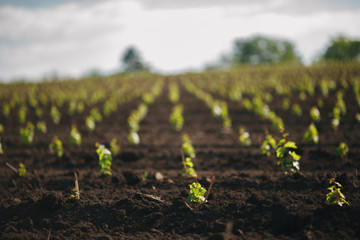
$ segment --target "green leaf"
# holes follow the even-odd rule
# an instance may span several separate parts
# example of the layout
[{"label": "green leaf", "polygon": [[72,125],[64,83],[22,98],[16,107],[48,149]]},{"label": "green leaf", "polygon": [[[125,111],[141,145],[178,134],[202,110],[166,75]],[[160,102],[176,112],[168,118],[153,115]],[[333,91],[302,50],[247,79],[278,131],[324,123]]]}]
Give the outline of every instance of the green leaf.
[{"label": "green leaf", "polygon": [[281,147],[276,150],[276,154],[277,158],[282,158],[284,155],[285,151],[285,147]]},{"label": "green leaf", "polygon": [[285,143],[284,147],[286,148],[290,148],[297,149],[297,147],[295,143],[296,142],[289,141]]},{"label": "green leaf", "polygon": [[295,153],[297,152],[291,151],[289,153],[293,158],[296,162],[297,161],[300,160],[301,156],[297,154]]}]

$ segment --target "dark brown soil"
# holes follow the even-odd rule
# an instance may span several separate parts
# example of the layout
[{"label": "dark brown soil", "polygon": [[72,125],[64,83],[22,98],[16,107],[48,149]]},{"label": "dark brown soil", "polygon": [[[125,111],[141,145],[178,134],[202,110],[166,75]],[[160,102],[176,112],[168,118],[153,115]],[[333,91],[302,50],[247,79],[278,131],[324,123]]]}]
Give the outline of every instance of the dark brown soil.
[{"label": "dark brown soil", "polygon": [[[285,175],[276,165],[274,157],[261,156],[259,148],[267,130],[279,139],[280,135],[272,130],[270,123],[245,110],[239,102],[229,102],[229,111],[233,124],[232,130],[223,131],[221,119],[213,118],[205,104],[182,89],[181,101],[184,105],[185,124],[181,133],[176,131],[168,122],[172,106],[167,97],[167,86],[162,95],[150,106],[148,114],[141,124],[139,134],[142,142],[137,146],[127,143],[128,130],[126,120],[130,113],[140,103],[140,99],[120,105],[117,111],[98,124],[94,132],[87,132],[84,123],[85,115],[66,116],[67,104],[61,110],[63,116],[59,125],[52,124],[49,115],[44,115],[49,130],[46,134],[36,133],[34,143],[28,146],[20,142],[19,129],[15,112],[8,118],[0,117],[5,129],[1,137],[4,153],[0,158],[16,166],[23,162],[27,169],[27,175],[21,178],[2,163],[0,169],[0,239],[48,239],[107,239],[304,239],[360,239],[360,177],[355,175],[355,169],[360,170],[360,124],[354,120],[355,113],[359,111],[350,88],[345,98],[348,110],[336,132],[331,129],[329,113],[334,104],[334,91],[324,100],[325,106],[321,109],[322,121],[317,123],[320,139],[319,145],[305,143],[302,138],[311,121],[307,114],[316,101],[317,97],[309,97],[301,103],[304,113],[302,117],[295,117],[281,108],[281,98],[276,95],[270,105],[283,119],[290,139],[297,142],[301,157],[301,173]],[[197,155],[194,162],[199,182],[208,189],[212,175],[217,177],[207,203],[190,209],[185,203],[192,180],[181,176],[182,167],[180,150],[182,132],[188,133],[192,139]],[[121,142],[122,153],[113,157],[112,176],[101,176],[98,170],[98,160],[94,144],[99,141],[107,146],[114,136]],[[350,205],[342,207],[326,203],[328,180],[334,170],[337,174],[337,181],[343,185],[343,192]],[[61,158],[54,157],[49,151],[49,143],[55,135],[63,141],[65,153]],[[76,123],[82,134],[83,142],[80,147],[71,146],[69,140],[70,127]],[[242,124],[250,133],[252,143],[251,147],[240,147],[238,140],[238,128]],[[334,156],[334,151],[341,141],[347,142],[351,150],[344,160]],[[70,198],[74,184],[74,171],[78,172],[81,196],[80,200]],[[30,113],[30,121],[36,122],[36,116]],[[144,172],[148,173],[147,179],[143,179]]]}]

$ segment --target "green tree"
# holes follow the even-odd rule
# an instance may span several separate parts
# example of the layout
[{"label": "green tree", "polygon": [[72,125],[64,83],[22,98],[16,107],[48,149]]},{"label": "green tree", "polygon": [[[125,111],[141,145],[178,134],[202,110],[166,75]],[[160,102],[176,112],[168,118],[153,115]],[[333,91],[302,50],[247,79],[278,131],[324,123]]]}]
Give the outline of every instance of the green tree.
[{"label": "green tree", "polygon": [[332,39],[330,46],[329,46],[325,52],[322,57],[323,60],[352,60],[356,59],[360,60],[360,41],[356,40],[352,40],[347,38],[343,36],[339,36],[339,37]]},{"label": "green tree", "polygon": [[124,51],[124,53],[121,59],[125,69],[125,71],[133,71],[146,70],[147,68],[142,61],[140,54],[136,48],[131,46]]},{"label": "green tree", "polygon": [[234,45],[234,51],[232,60],[233,64],[250,64],[273,63],[280,63],[287,62],[296,63],[300,63],[301,61],[299,57],[295,52],[294,45],[290,42],[285,40],[281,40],[273,39],[261,36],[256,36],[251,38],[243,39],[239,39],[235,40]]}]

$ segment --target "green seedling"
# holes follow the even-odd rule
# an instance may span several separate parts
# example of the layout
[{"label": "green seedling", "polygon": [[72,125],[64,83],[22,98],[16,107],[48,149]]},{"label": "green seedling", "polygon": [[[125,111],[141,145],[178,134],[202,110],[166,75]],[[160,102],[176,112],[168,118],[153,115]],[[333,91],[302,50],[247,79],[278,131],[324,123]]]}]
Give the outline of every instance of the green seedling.
[{"label": "green seedling", "polygon": [[182,176],[186,176],[195,177],[197,176],[196,172],[194,168],[194,165],[191,158],[189,157],[184,158],[184,153],[185,152],[181,151],[183,166],[182,172]]},{"label": "green seedling", "polygon": [[26,174],[26,169],[24,164],[20,163],[19,166],[18,170],[19,176],[25,176]]},{"label": "green seedling", "polygon": [[139,144],[140,142],[140,138],[137,132],[131,131],[128,136],[128,138],[127,138],[130,143],[135,144]]},{"label": "green seedling", "polygon": [[270,111],[268,115],[268,118],[270,122],[271,122],[274,129],[276,130],[280,130],[284,128],[284,124],[281,118],[279,116],[278,117],[274,111]]},{"label": "green seedling", "polygon": [[69,104],[68,110],[67,112],[69,116],[73,116],[76,110],[77,105],[76,102],[77,101],[70,101]]},{"label": "green seedling", "polygon": [[341,91],[340,91],[338,92],[337,93],[337,99],[335,103],[335,107],[339,108],[340,109],[340,113],[343,115],[345,115],[347,110],[346,107],[345,103],[343,99],[343,94],[345,94]]},{"label": "green seedling", "polygon": [[[1,141],[0,142],[0,154],[3,154],[3,149]],[[0,138],[0,140],[1,140],[1,139]]]},{"label": "green seedling", "polygon": [[324,102],[320,97],[317,101],[317,105],[319,109],[320,107],[320,109],[324,107]]},{"label": "green seedling", "polygon": [[90,131],[94,131],[96,126],[95,121],[95,120],[92,116],[88,116],[86,119],[85,123],[88,130]]},{"label": "green seedling", "polygon": [[192,142],[188,134],[184,133],[186,134],[183,134],[182,139],[182,148],[184,152],[185,155],[190,157],[191,158],[195,158],[196,156],[196,154],[193,145],[192,147]]},{"label": "green seedling", "polygon": [[336,204],[340,206],[342,206],[345,204],[349,205],[349,204],[345,199],[345,197],[341,192],[342,185],[339,183],[335,181],[335,177],[334,177],[330,179],[330,184],[332,184],[333,185],[328,188],[329,192],[326,197],[326,201],[331,204]]},{"label": "green seedling", "polygon": [[41,108],[40,107],[36,107],[35,109],[35,113],[38,118],[41,118],[43,116],[43,112]]},{"label": "green seedling", "polygon": [[71,190],[75,193],[70,196],[71,198],[80,199],[80,192],[78,180],[78,176],[77,176],[76,172],[74,172],[75,180],[75,186],[73,190]]},{"label": "green seedling", "polygon": [[2,111],[5,117],[7,118],[10,114],[11,110],[11,106],[8,104],[4,104],[3,107]]},{"label": "green seedling", "polygon": [[227,116],[225,117],[223,117],[223,121],[222,125],[224,129],[230,129],[232,125],[232,123],[231,119]]},{"label": "green seedling", "polygon": [[349,147],[348,146],[345,142],[341,142],[338,147],[337,147],[335,151],[335,155],[340,157],[343,158],[346,156],[349,151]]},{"label": "green seedling", "polygon": [[119,154],[121,150],[120,144],[118,142],[116,138],[113,138],[110,143],[110,149],[111,153],[115,156]]},{"label": "green seedling", "polygon": [[143,103],[147,105],[148,106],[152,104],[155,100],[155,96],[154,98],[153,94],[149,93],[146,93],[142,95],[142,99]]},{"label": "green seedling", "polygon": [[112,175],[111,169],[112,161],[112,157],[111,153],[104,145],[97,143],[95,144],[96,148],[96,151],[98,155],[99,159],[99,170],[101,174],[103,174]]},{"label": "green seedling", "polygon": [[170,84],[169,85],[169,90],[168,97],[172,104],[175,104],[179,102],[180,96],[180,92],[178,87],[176,83],[172,83]]},{"label": "green seedling", "polygon": [[207,191],[204,187],[203,188],[199,182],[195,182],[189,185],[190,189],[190,193],[188,197],[187,196],[187,201],[191,204],[201,204],[205,202],[205,194]]},{"label": "green seedling", "polygon": [[63,155],[63,145],[61,140],[56,136],[55,136],[52,141],[49,145],[50,151],[52,153],[58,157],[61,158]]},{"label": "green seedling", "polygon": [[187,202],[193,205],[197,205],[202,204],[207,202],[207,199],[210,193],[210,192],[215,180],[215,176],[213,176],[213,177],[208,190],[201,186],[201,184],[197,181],[189,185],[190,189],[190,192],[188,197],[187,198]]},{"label": "green seedling", "polygon": [[71,129],[70,136],[70,143],[73,145],[78,146],[80,145],[82,140],[81,135],[76,126],[74,124]]},{"label": "green seedling", "polygon": [[313,106],[310,110],[310,115],[311,119],[315,122],[319,122],[321,118],[320,112],[318,108],[315,106]]},{"label": "green seedling", "polygon": [[356,121],[360,123],[360,113],[356,113],[355,116]]},{"label": "green seedling", "polygon": [[37,122],[36,127],[36,129],[37,131],[42,133],[46,133],[47,131],[46,123],[43,121],[39,121],[41,122]]},{"label": "green seedling", "polygon": [[302,110],[299,104],[293,104],[292,108],[291,109],[292,114],[298,117],[300,117],[302,114]]},{"label": "green seedling", "polygon": [[22,128],[20,128],[20,136],[22,141],[27,144],[31,144],[33,142],[34,138],[34,125],[30,122],[28,122],[26,127]]},{"label": "green seedling", "polygon": [[96,122],[101,122],[102,118],[102,115],[101,114],[97,108],[92,108],[89,114],[95,121]]},{"label": "green seedling", "polygon": [[275,149],[274,150],[277,148],[276,141],[272,136],[272,135],[267,133],[266,135],[266,139],[263,142],[260,148],[262,156],[263,155],[265,155],[269,157],[271,156],[271,149]]},{"label": "green seedling", "polygon": [[148,176],[148,172],[146,171],[145,171],[142,176],[142,180],[145,181],[146,180]]},{"label": "green seedling", "polygon": [[303,138],[305,142],[306,141],[312,143],[318,144],[319,138],[317,129],[314,123],[311,123],[308,128]]},{"label": "green seedling", "polygon": [[61,114],[57,108],[56,106],[51,106],[50,112],[50,116],[52,120],[55,124],[58,124],[60,122],[61,118]]},{"label": "green seedling", "polygon": [[288,110],[290,107],[290,100],[288,98],[284,98],[282,102],[282,106],[284,110]]},{"label": "green seedling", "polygon": [[77,113],[82,113],[84,111],[85,107],[85,106],[83,102],[79,102],[77,105],[77,110],[76,108]]},{"label": "green seedling", "polygon": [[2,124],[0,122],[0,133],[3,133],[4,132],[4,128]]},{"label": "green seedling", "polygon": [[281,166],[285,173],[286,174],[289,172],[296,172],[300,170],[300,166],[299,161],[301,157],[293,150],[298,148],[297,147],[295,143],[295,142],[285,140],[288,135],[289,134],[287,134],[283,131],[282,130],[283,137],[282,139],[278,141],[277,145],[276,154],[277,160],[278,158],[277,165]]},{"label": "green seedling", "polygon": [[23,124],[25,123],[26,119],[27,108],[24,106],[23,106],[19,108],[18,114],[18,118],[20,123]]},{"label": "green seedling", "polygon": [[239,130],[239,141],[242,146],[249,146],[251,145],[251,141],[249,133],[242,127],[240,127]]},{"label": "green seedling", "polygon": [[252,109],[252,105],[251,101],[247,98],[243,98],[242,103],[243,107],[248,111],[251,111]]},{"label": "green seedling", "polygon": [[183,106],[182,104],[178,104],[174,106],[173,109],[172,113],[170,114],[170,118],[169,120],[171,125],[178,131],[180,131],[182,128],[184,123],[183,112]]},{"label": "green seedling", "polygon": [[222,115],[222,110],[221,103],[218,101],[214,101],[211,107],[211,111],[213,116],[216,117],[221,117]]}]

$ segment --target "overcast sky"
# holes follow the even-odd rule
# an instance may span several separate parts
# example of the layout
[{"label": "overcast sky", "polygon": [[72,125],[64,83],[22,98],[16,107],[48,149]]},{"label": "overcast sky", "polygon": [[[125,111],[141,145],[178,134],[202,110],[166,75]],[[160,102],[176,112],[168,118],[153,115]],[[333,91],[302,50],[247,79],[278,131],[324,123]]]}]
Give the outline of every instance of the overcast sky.
[{"label": "overcast sky", "polygon": [[72,1],[64,0],[0,0],[0,78],[3,82],[17,77],[36,78],[56,72],[60,75],[79,76],[88,70],[95,69],[107,72],[119,69],[121,55],[128,45],[135,46],[141,53],[143,60],[156,70],[166,73],[175,73],[191,69],[200,69],[207,63],[214,62],[223,54],[231,51],[234,39],[248,37],[258,34],[289,40],[293,42],[304,61],[308,63],[323,50],[331,38],[341,34],[354,38],[360,38],[360,0],[302,0],[180,0],[83,0]]}]

